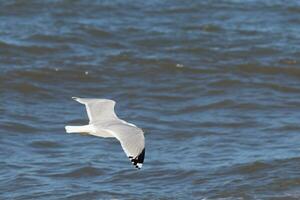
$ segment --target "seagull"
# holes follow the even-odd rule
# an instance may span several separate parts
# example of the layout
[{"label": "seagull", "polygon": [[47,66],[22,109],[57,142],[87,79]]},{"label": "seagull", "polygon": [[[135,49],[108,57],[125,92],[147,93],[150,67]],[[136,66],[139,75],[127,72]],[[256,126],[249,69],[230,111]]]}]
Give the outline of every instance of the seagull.
[{"label": "seagull", "polygon": [[66,132],[69,133],[86,133],[94,136],[108,138],[115,138],[119,140],[123,149],[127,156],[135,167],[139,169],[142,167],[144,161],[145,151],[145,141],[143,131],[135,125],[127,122],[118,118],[114,110],[116,102],[112,100],[108,99],[97,99],[85,98],[71,97],[80,103],[85,105],[87,112],[89,120],[89,124],[81,126],[65,126]]}]

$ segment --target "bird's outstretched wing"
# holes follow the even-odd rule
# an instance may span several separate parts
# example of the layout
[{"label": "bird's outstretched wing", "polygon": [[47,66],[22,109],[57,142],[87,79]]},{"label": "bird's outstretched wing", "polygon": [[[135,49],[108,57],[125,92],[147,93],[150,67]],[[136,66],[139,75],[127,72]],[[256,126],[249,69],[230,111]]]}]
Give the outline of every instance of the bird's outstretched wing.
[{"label": "bird's outstretched wing", "polygon": [[90,123],[92,123],[111,120],[118,119],[118,118],[115,113],[114,109],[115,103],[115,101],[107,99],[98,99],[84,98],[72,97],[72,98],[80,103],[84,104],[86,107],[87,112]]},{"label": "bird's outstretched wing", "polygon": [[115,136],[120,142],[123,149],[127,156],[135,167],[140,169],[142,166],[144,161],[145,153],[145,141],[143,132],[141,129],[126,123],[122,122],[123,123],[117,123],[110,126],[109,129],[111,132],[111,134]]}]

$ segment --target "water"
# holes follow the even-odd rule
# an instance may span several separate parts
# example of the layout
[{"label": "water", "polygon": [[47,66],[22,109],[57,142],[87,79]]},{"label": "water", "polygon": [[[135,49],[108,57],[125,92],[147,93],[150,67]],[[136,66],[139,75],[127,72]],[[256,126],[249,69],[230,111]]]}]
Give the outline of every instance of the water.
[{"label": "water", "polygon": [[[13,1],[1,1],[0,12],[0,172],[0,199],[199,199],[300,199],[300,124],[300,65],[300,4],[298,0],[258,0],[186,1],[86,1],[82,0],[74,1],[62,0],[50,1],[17,0]],[[72,96],[102,98],[110,98],[117,101],[116,111],[119,117],[144,129],[146,140],[146,156],[143,169],[137,170],[133,168],[116,140],[99,138],[77,134],[66,134],[64,128],[65,124],[84,124],[88,122],[84,107],[71,99]]]}]

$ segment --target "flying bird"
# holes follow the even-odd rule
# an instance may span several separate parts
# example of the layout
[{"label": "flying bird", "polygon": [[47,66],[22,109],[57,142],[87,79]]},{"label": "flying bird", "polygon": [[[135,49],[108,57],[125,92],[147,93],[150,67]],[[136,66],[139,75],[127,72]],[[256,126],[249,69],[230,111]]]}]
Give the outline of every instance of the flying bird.
[{"label": "flying bird", "polygon": [[139,169],[142,167],[144,161],[145,151],[145,141],[143,131],[139,128],[133,124],[127,122],[118,118],[114,111],[114,109],[116,102],[112,100],[106,99],[95,99],[85,98],[71,97],[80,103],[85,105],[87,112],[89,120],[89,124],[81,126],[65,126],[66,132],[69,133],[86,133],[94,136],[108,138],[115,138],[119,140],[123,149],[127,156],[135,167]]}]

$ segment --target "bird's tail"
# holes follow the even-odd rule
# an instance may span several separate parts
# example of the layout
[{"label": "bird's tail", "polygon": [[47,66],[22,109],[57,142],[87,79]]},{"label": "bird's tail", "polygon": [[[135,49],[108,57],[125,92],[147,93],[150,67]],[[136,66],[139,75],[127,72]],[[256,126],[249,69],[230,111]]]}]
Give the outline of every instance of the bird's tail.
[{"label": "bird's tail", "polygon": [[89,125],[86,125],[82,126],[65,126],[65,129],[67,133],[89,133],[90,131],[90,127]]}]

